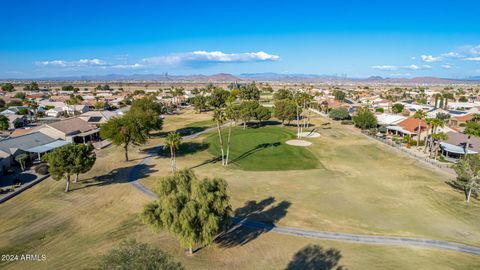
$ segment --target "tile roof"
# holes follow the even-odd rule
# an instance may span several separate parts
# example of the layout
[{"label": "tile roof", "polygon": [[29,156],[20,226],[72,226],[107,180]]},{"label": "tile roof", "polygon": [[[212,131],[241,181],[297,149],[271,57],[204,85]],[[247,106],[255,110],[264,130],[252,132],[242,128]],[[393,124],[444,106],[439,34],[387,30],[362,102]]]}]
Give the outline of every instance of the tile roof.
[{"label": "tile roof", "polygon": [[420,124],[422,131],[422,132],[427,129],[427,125],[425,121],[417,119],[414,118],[414,117],[410,117],[398,123],[397,125],[402,127],[403,129],[413,133],[417,133],[419,124]]}]

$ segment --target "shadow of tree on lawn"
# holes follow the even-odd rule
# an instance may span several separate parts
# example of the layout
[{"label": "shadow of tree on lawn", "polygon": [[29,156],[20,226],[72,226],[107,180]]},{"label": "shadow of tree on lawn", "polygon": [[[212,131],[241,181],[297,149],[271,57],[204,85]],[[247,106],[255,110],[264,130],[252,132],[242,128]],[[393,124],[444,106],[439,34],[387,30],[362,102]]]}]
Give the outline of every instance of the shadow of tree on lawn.
[{"label": "shadow of tree on lawn", "polygon": [[230,161],[232,163],[234,163],[247,157],[258,152],[266,149],[272,147],[277,147],[281,145],[281,142],[275,142],[273,143],[266,143],[260,144],[253,148],[243,153],[239,156],[235,158]]},{"label": "shadow of tree on lawn", "polygon": [[[176,152],[176,156],[179,157],[194,154],[205,150],[208,149],[209,145],[208,143],[186,142],[180,144],[179,148]],[[168,149],[163,149],[163,146],[155,146],[142,150],[150,156],[156,156],[170,158],[170,150]]]},{"label": "shadow of tree on lawn", "polygon": [[298,251],[290,262],[286,268],[286,270],[346,270],[346,268],[338,265],[340,260],[342,257],[341,252],[337,249],[332,248],[328,249],[325,249],[319,245],[307,245]]},{"label": "shadow of tree on lawn", "polygon": [[243,226],[239,224],[236,224],[218,236],[215,241],[221,248],[227,248],[244,245],[260,236],[260,235],[269,231],[275,227],[273,224],[277,222],[281,219],[286,216],[288,207],[290,207],[291,203],[287,201],[282,201],[275,205],[273,205],[275,201],[275,197],[269,197],[258,202],[256,201],[247,201],[244,206],[235,210],[235,220],[247,220],[252,223],[247,224],[250,226]]},{"label": "shadow of tree on lawn", "polygon": [[82,180],[81,178],[78,183],[82,186],[74,189],[77,190],[82,189],[94,186],[103,186],[113,184],[123,183],[127,183],[143,178],[147,177],[158,170],[153,169],[154,165],[141,164],[115,169],[106,174],[100,176],[96,176],[91,178]]}]

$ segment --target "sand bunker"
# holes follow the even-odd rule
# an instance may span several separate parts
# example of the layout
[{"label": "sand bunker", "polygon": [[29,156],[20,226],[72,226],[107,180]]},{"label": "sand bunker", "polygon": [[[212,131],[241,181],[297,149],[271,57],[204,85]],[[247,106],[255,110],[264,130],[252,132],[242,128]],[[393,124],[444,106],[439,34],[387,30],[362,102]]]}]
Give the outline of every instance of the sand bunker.
[{"label": "sand bunker", "polygon": [[304,147],[309,146],[313,143],[307,141],[294,139],[295,140],[290,140],[286,141],[286,144],[296,146],[302,146]]},{"label": "sand bunker", "polygon": [[300,132],[302,133],[298,133],[299,137],[306,138],[316,138],[320,137],[320,134],[316,132]]}]

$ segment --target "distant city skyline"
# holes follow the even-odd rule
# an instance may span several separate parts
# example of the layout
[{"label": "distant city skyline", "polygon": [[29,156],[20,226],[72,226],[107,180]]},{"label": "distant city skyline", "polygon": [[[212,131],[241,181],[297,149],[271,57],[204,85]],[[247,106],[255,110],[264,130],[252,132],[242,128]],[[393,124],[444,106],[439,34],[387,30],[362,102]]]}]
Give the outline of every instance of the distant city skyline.
[{"label": "distant city skyline", "polygon": [[480,76],[480,25],[476,20],[480,10],[480,3],[473,1],[456,1],[454,5],[449,1],[370,1],[366,3],[351,1],[320,3],[316,1],[240,1],[236,2],[212,1],[185,1],[181,3],[150,1],[21,1],[1,2],[4,13],[0,28],[3,38],[0,44],[0,79],[15,78],[31,78],[118,74],[161,74],[166,72],[177,75],[226,73],[232,74],[273,72],[283,74],[347,75],[357,79],[371,76],[394,77],[408,77],[429,76],[448,78],[462,78]]}]

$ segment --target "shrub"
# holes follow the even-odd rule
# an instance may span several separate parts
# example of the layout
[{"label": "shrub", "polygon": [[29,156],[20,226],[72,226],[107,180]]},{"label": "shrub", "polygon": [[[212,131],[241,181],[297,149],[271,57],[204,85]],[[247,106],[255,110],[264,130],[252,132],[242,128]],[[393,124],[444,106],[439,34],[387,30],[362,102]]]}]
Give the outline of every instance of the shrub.
[{"label": "shrub", "polygon": [[350,117],[349,113],[347,108],[343,107],[341,107],[337,109],[331,109],[329,113],[329,117],[333,119],[334,120],[342,120],[349,119]]},{"label": "shrub", "polygon": [[47,175],[49,173],[49,169],[47,164],[41,164],[35,167],[35,172],[41,175]]},{"label": "shrub", "polygon": [[379,107],[381,108],[376,108],[375,111],[377,112],[384,113],[384,108]]}]

